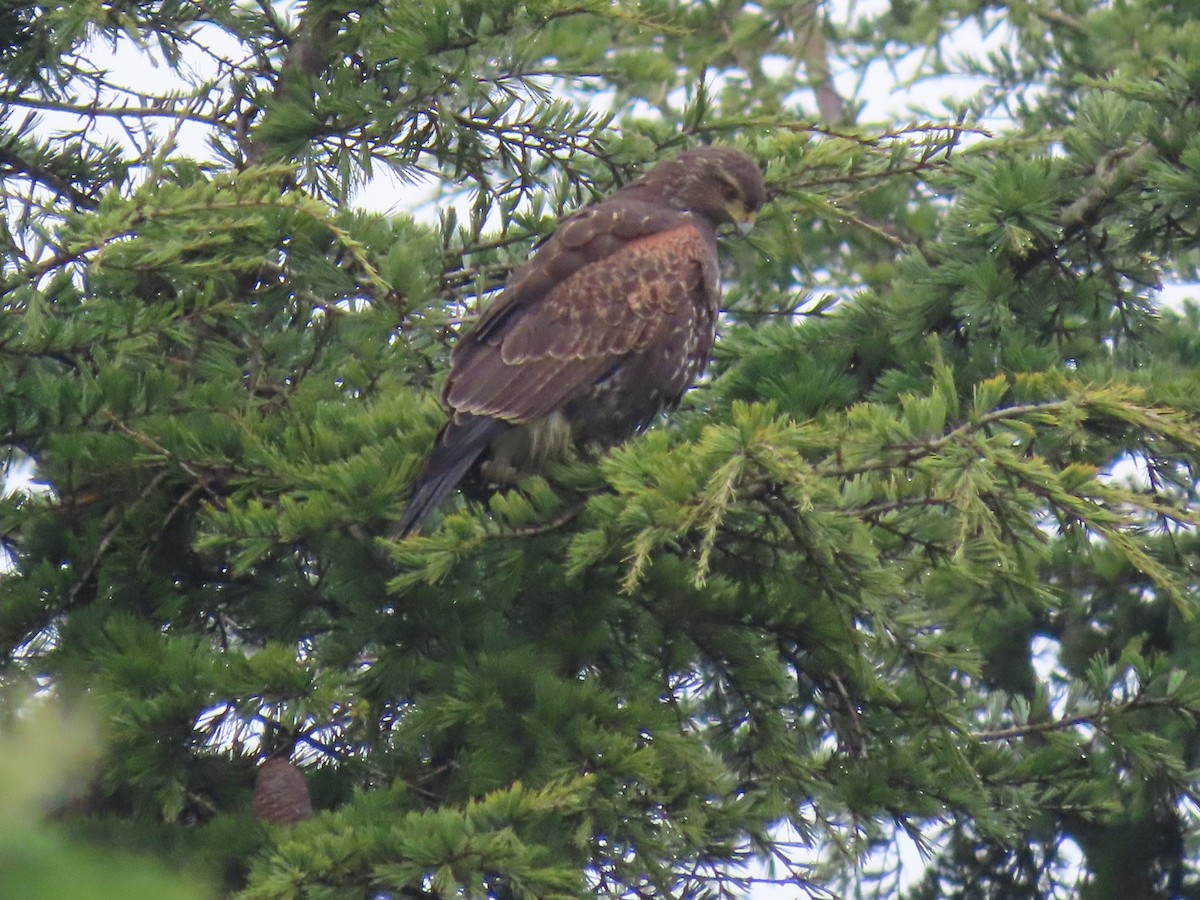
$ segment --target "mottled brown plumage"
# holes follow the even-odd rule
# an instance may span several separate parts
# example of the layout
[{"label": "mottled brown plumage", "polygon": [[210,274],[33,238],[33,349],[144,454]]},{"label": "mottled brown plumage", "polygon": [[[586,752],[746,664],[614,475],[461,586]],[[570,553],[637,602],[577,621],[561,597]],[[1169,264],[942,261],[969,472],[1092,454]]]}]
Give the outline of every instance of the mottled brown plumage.
[{"label": "mottled brown plumage", "polygon": [[489,481],[506,481],[567,443],[609,446],[647,425],[659,412],[674,405],[707,364],[718,315],[719,287],[716,230],[722,223],[748,224],[765,199],[761,171],[747,155],[729,148],[702,148],[684,153],[656,167],[609,198],[566,217],[530,260],[512,274],[501,296],[455,347],[442,398],[452,414],[428,458],[396,533],[411,534],[476,463]]}]

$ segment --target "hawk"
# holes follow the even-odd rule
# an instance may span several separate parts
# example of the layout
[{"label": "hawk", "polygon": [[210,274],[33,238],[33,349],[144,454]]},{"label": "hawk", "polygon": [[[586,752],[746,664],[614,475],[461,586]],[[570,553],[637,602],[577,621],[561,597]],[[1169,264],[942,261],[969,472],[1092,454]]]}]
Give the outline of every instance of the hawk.
[{"label": "hawk", "polygon": [[535,463],[572,445],[607,447],[644,428],[659,413],[675,405],[706,366],[715,333],[720,292],[716,238],[718,226],[728,223],[747,229],[766,198],[761,170],[748,155],[732,148],[708,147],[688,151],[655,167],[609,197],[565,217],[532,257],[511,275],[501,295],[455,346],[442,398],[451,415],[428,456],[395,533],[401,537],[413,533],[474,466],[490,482],[508,482]]}]

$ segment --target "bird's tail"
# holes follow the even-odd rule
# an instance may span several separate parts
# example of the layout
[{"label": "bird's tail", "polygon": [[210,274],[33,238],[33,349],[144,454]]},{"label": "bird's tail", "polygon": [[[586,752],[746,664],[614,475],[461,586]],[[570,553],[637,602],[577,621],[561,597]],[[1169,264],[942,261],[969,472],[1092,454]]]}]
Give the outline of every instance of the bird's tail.
[{"label": "bird's tail", "polygon": [[403,538],[419,530],[427,518],[459,483],[493,440],[513,426],[500,419],[481,416],[465,415],[453,418],[442,430],[434,447],[426,458],[422,472],[416,482],[407,506],[401,518],[389,535],[393,538]]}]

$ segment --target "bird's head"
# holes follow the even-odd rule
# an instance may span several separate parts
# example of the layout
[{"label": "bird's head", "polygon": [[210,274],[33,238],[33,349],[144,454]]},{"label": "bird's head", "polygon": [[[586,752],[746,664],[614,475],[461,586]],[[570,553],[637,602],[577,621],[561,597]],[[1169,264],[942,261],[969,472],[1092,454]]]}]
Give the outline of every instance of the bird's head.
[{"label": "bird's head", "polygon": [[630,188],[654,195],[659,200],[672,207],[702,215],[716,225],[731,223],[744,233],[753,223],[754,218],[766,199],[762,172],[754,161],[742,151],[725,147],[703,147],[683,152],[675,158],[657,165],[631,184]]}]

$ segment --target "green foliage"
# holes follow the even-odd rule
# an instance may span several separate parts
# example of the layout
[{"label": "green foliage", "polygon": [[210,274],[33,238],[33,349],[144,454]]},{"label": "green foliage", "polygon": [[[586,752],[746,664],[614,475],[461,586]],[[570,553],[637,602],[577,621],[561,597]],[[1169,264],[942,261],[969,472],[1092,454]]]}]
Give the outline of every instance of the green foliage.
[{"label": "green foliage", "polygon": [[462,810],[449,808],[407,812],[404,798],[383,793],[302,827],[280,840],[277,852],[256,869],[253,886],[239,895],[244,898],[353,896],[357,891],[346,884],[367,883],[379,891],[452,893],[462,890],[476,896],[499,890],[520,898],[558,898],[579,896],[580,872],[551,850],[555,845],[579,843],[587,834],[569,826],[591,793],[585,780],[570,784],[546,785],[536,790],[525,789],[519,782],[470,802]]},{"label": "green foliage", "polygon": [[169,896],[187,900],[216,896],[194,872],[186,876],[168,874],[164,866],[126,854],[115,856],[70,840],[67,828],[40,823],[31,830],[30,825],[48,810],[59,811],[83,806],[94,755],[95,729],[85,716],[60,716],[37,701],[28,702],[24,720],[0,731],[0,783],[7,811],[0,826],[0,858],[6,883],[31,900],[50,900],[79,894],[81,884],[86,886],[88,896],[103,900],[147,900]]},{"label": "green foliage", "polygon": [[[93,711],[95,726],[5,728],[0,854],[33,896],[59,897],[85,882],[94,896],[239,896],[247,898],[708,896],[752,895],[763,877],[815,896],[1193,897],[1200,872],[1194,805],[1200,705],[1196,462],[1200,457],[1200,304],[1162,308],[1158,288],[1200,272],[1200,20],[1184,3],[892,3],[876,17],[815,4],[422,1],[384,4],[9,4],[0,15],[0,433],[9,483],[0,502],[0,712],[15,724],[58,694]],[[709,140],[743,146],[764,165],[771,199],[751,237],[725,241],[725,309],[710,376],[664,421],[610,453],[563,460],[510,491],[465,491],[419,537],[384,539],[444,415],[436,399],[450,344],[559,215],[622,183],[647,162]],[[969,73],[978,89],[967,102],[901,122],[860,122],[862,95],[840,97],[822,71],[919,60],[915,78]],[[255,819],[256,763],[284,755],[302,767],[316,814],[287,826]],[[142,48],[171,80],[132,93],[86,59],[108,48]],[[438,218],[358,209],[383,184],[423,196],[436,186]],[[927,870],[901,883],[895,852],[904,835],[928,852]],[[958,52],[965,28],[1003,38],[975,59]]]}]

